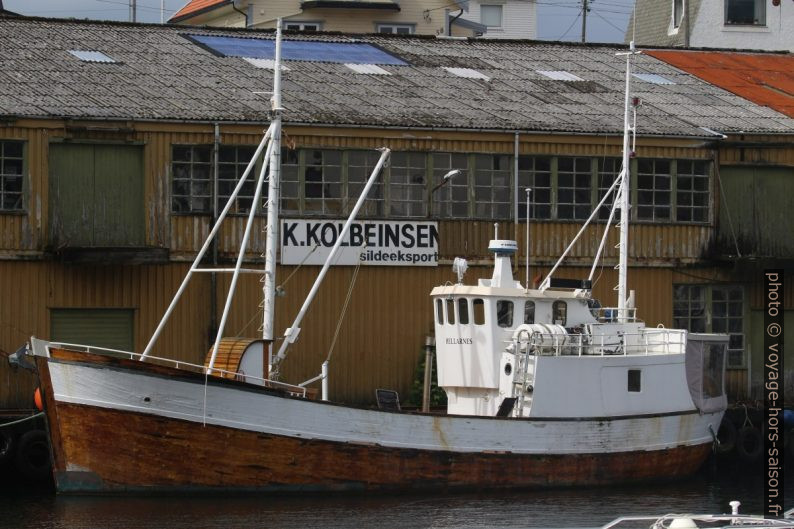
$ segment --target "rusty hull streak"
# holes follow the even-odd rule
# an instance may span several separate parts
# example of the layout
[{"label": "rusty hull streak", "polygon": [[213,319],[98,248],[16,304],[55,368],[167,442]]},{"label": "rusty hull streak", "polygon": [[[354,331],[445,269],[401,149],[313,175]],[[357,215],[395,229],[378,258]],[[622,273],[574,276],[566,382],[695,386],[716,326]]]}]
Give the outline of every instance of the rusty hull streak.
[{"label": "rusty hull streak", "polygon": [[390,490],[424,488],[463,489],[590,485],[679,477],[694,472],[709,453],[710,445],[702,445],[650,452],[568,455],[521,455],[509,453],[458,453],[355,445],[347,443],[290,438],[128,412],[56,402],[56,412],[61,422],[60,438],[61,450],[55,450],[57,460],[55,473],[59,490],[66,492],[86,492],[240,490],[286,491],[293,490]]}]

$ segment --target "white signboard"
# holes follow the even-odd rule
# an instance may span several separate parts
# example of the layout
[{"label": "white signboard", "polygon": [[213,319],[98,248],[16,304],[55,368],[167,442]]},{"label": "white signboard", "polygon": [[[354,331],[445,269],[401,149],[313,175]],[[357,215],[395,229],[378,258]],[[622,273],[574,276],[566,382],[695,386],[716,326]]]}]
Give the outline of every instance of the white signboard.
[{"label": "white signboard", "polygon": [[[363,221],[354,222],[342,243],[333,264],[338,265],[357,265],[360,261],[361,265],[391,266],[438,266],[438,228],[436,222],[398,221]],[[281,225],[281,263],[287,265],[305,264],[314,265],[324,264],[345,224],[345,220],[309,219],[283,219]]]}]

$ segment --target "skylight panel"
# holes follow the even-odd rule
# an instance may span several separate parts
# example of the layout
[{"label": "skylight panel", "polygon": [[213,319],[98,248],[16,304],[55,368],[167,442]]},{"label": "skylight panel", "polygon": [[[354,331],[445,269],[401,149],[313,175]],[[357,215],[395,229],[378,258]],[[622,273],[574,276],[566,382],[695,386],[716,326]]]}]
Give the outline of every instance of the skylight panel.
[{"label": "skylight panel", "polygon": [[[367,64],[407,65],[405,61],[373,45],[366,43],[286,40],[282,44],[282,59],[287,60],[340,63]],[[262,39],[222,36],[196,35],[184,35],[189,39],[219,56],[267,59],[274,59],[275,51],[275,41],[270,39]]]},{"label": "skylight panel", "polygon": [[584,81],[583,79],[569,72],[565,71],[546,71],[536,70],[537,73],[542,75],[550,79],[562,81]]},{"label": "skylight panel", "polygon": [[391,75],[390,72],[376,65],[372,64],[362,64],[346,63],[345,66],[357,73],[361,74],[380,75]]},{"label": "skylight panel", "polygon": [[448,67],[442,67],[448,72],[463,78],[482,79],[487,81],[491,79],[484,74],[476,70],[468,68]]},{"label": "skylight panel", "polygon": [[657,74],[645,73],[633,73],[632,75],[636,78],[641,80],[652,84],[667,85],[674,85],[674,82],[662,76]]},{"label": "skylight panel", "polygon": [[101,52],[97,51],[81,50],[69,50],[69,53],[76,57],[82,61],[86,62],[109,63],[116,63],[117,61]]},{"label": "skylight panel", "polygon": [[[254,58],[244,57],[243,59],[254,66],[258,68],[274,70],[275,68],[275,59],[268,59]],[[282,64],[280,69],[283,71],[291,71],[288,67]]]}]

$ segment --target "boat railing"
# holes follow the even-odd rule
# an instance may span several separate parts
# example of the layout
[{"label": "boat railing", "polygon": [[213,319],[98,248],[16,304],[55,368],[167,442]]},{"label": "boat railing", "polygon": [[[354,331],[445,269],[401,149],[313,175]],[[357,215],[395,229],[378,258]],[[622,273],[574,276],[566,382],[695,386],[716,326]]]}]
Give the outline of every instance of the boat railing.
[{"label": "boat railing", "polygon": [[79,351],[97,355],[134,360],[139,360],[143,359],[148,363],[156,364],[192,372],[241,381],[268,388],[283,390],[294,396],[306,397],[308,388],[246,374],[215,368],[209,369],[205,366],[179,360],[159,357],[148,355],[144,358],[141,354],[117,349],[80,344],[74,344],[62,342],[48,342],[48,349],[53,347]]},{"label": "boat railing", "polygon": [[515,343],[515,351],[525,350],[528,345],[536,354],[544,356],[568,356],[649,355],[680,354],[685,352],[687,331],[678,329],[656,328],[648,328],[636,333],[596,334],[572,333],[563,334],[545,333],[522,333],[515,339],[509,341]]},{"label": "boat railing", "polygon": [[[604,525],[600,529],[611,529],[623,525],[636,526],[638,522],[644,522],[652,529],[668,529],[675,521],[679,521],[679,526],[702,527],[694,522],[701,522],[708,527],[734,527],[738,528],[749,527],[757,529],[767,528],[792,527],[790,519],[773,519],[752,515],[730,514],[711,515],[701,514],[668,514],[663,516],[628,516],[620,517]],[[691,522],[691,525],[683,525],[682,520]]]},{"label": "boat railing", "polygon": [[630,323],[638,322],[642,321],[636,318],[637,308],[628,308],[622,309],[615,307],[599,307],[595,316],[600,323],[612,323],[621,321],[621,310],[625,315],[625,322]]}]

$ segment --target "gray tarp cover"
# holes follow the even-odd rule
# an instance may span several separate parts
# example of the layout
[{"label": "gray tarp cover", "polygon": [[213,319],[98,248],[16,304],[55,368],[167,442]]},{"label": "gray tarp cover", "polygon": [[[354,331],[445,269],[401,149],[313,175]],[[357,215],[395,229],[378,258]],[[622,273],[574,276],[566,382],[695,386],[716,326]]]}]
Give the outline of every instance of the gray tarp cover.
[{"label": "gray tarp cover", "polygon": [[727,346],[728,335],[705,335],[689,334],[686,347],[686,373],[689,390],[692,398],[698,410],[705,413],[723,410],[727,407],[727,398],[724,391],[725,354]]}]

